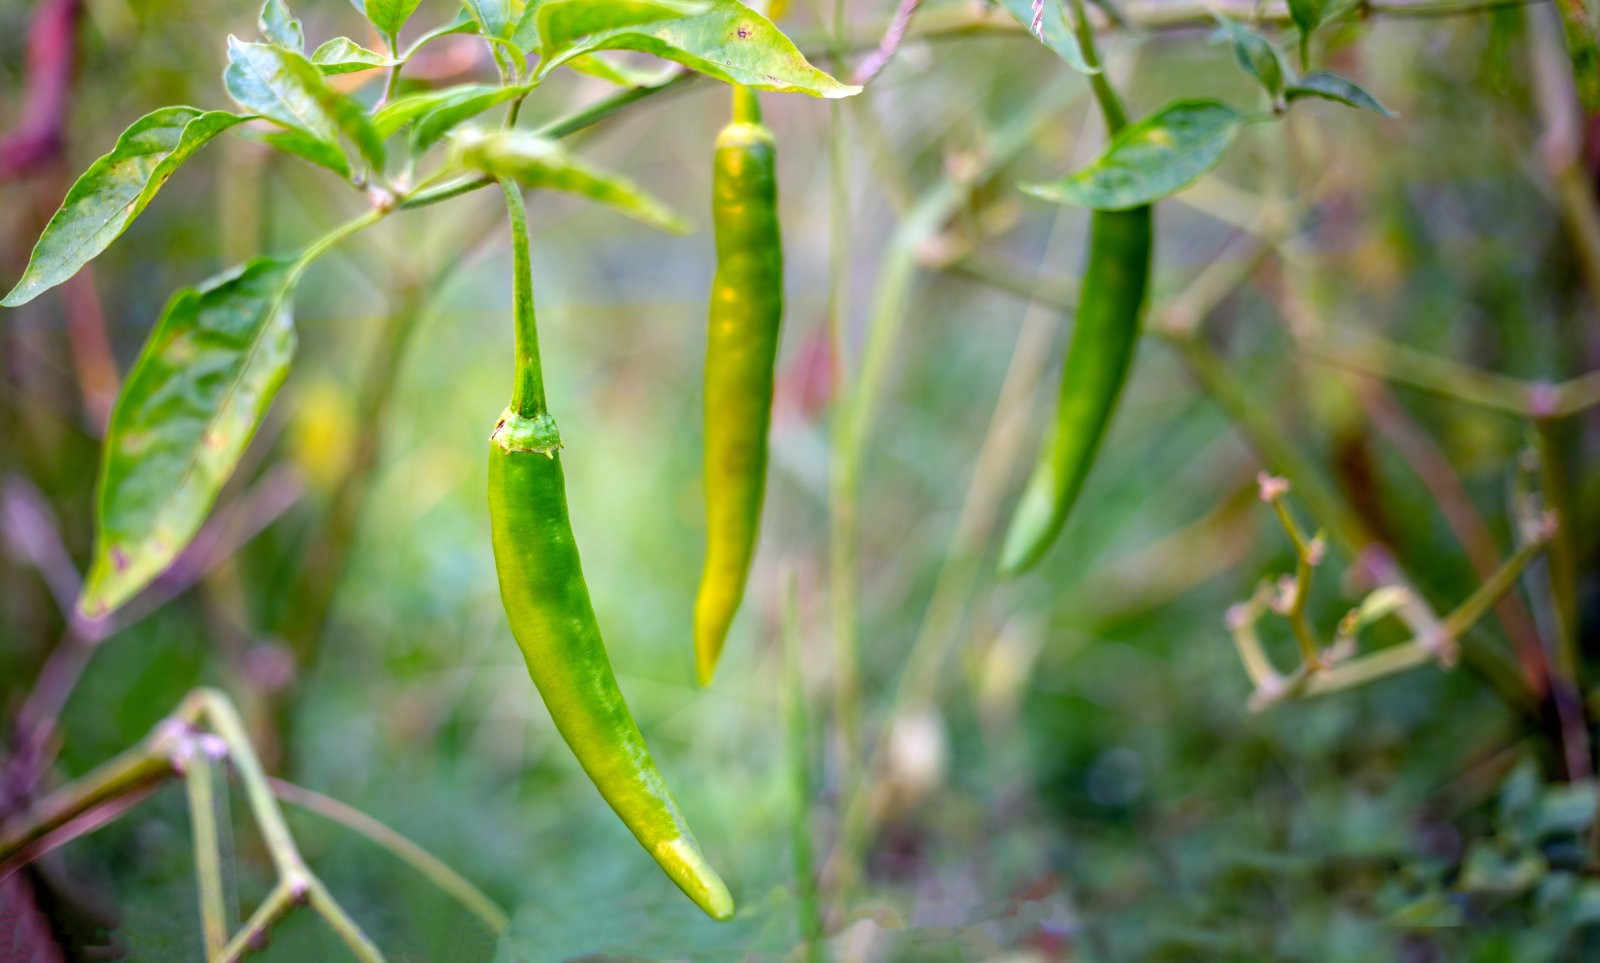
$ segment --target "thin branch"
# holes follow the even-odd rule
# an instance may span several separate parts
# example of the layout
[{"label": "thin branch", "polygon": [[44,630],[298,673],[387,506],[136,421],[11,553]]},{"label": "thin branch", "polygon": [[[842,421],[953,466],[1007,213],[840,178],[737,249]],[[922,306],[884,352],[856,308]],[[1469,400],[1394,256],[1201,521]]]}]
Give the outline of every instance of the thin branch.
[{"label": "thin branch", "polygon": [[900,0],[880,42],[874,52],[859,65],[852,77],[852,83],[865,87],[885,68],[897,51],[922,0]]},{"label": "thin branch", "polygon": [[509,924],[509,918],[493,900],[448,865],[408,838],[368,814],[327,796],[283,780],[269,777],[268,784],[278,798],[313,812],[362,836],[407,864],[437,887],[457,900],[496,933],[504,931]]},{"label": "thin branch", "polygon": [[1331,339],[1301,338],[1297,349],[1310,360],[1410,386],[1453,400],[1521,417],[1540,419],[1568,417],[1600,404],[1600,370],[1558,383],[1527,381],[1478,369],[1444,358],[1431,355],[1371,334],[1345,334],[1336,345]]},{"label": "thin branch", "polygon": [[207,961],[215,961],[220,957],[228,939],[228,927],[225,905],[217,820],[217,812],[213,786],[214,763],[208,752],[199,748],[182,761],[190,810],[203,939]]},{"label": "thin branch", "polygon": [[9,180],[45,165],[59,156],[63,148],[69,96],[76,62],[76,33],[84,8],[83,0],[48,0],[36,8],[29,30],[26,67],[26,90],[19,123],[0,143],[0,183]]}]

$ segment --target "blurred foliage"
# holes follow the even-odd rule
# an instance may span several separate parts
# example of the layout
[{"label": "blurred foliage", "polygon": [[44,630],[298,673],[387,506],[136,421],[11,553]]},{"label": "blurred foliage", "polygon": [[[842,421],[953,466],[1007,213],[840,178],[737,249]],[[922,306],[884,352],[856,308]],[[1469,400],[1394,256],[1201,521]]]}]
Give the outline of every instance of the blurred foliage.
[{"label": "blurred foliage", "polygon": [[[439,855],[513,912],[499,938],[381,849],[314,815],[291,814],[307,860],[392,959],[533,961],[584,958],[799,959],[776,599],[786,578],[799,584],[805,677],[821,784],[806,813],[827,859],[844,790],[829,718],[832,648],[825,605],[827,414],[809,403],[828,302],[829,118],[845,126],[850,220],[846,331],[851,360],[895,213],[1064,67],[1021,33],[989,32],[908,44],[862,99],[837,105],[773,96],[764,105],[778,136],[789,299],[763,548],[715,686],[694,690],[688,622],[701,549],[699,377],[712,253],[706,214],[711,140],[727,114],[724,89],[705,83],[643,102],[574,141],[573,149],[692,213],[697,234],[666,238],[564,197],[534,198],[534,262],[550,403],[562,425],[572,516],[603,630],[630,704],[703,844],[742,903],[731,925],[710,923],[672,889],[600,801],[547,720],[503,621],[488,540],[482,444],[510,384],[509,254],[489,196],[395,217],[310,272],[297,300],[298,362],[224,502],[280,464],[297,465],[306,486],[296,505],[190,591],[106,641],[65,708],[55,780],[78,775],[139,739],[194,684],[221,684],[238,698],[290,779],[367,811]],[[1035,575],[1010,583],[991,577],[995,530],[949,632],[956,641],[921,748],[876,774],[883,815],[856,888],[822,887],[832,957],[877,960],[1581,960],[1600,952],[1600,888],[1585,836],[1594,823],[1595,785],[1565,782],[1548,709],[1509,706],[1473,667],[1424,667],[1354,691],[1256,714],[1221,616],[1263,577],[1293,570],[1292,549],[1263,506],[1226,513],[1259,467],[1250,448],[1162,341],[1142,344],[1124,403],[1068,526]],[[1375,94],[1400,121],[1321,102],[1297,102],[1288,120],[1303,169],[1290,173],[1280,124],[1248,127],[1212,178],[1157,210],[1156,303],[1218,257],[1242,212],[1233,197],[1321,179],[1294,261],[1227,300],[1206,329],[1228,366],[1390,545],[1423,596],[1446,612],[1478,582],[1431,494],[1359,404],[1360,381],[1296,358],[1270,289],[1292,284],[1329,328],[1353,327],[1515,377],[1557,380],[1600,366],[1600,330],[1539,155],[1530,25],[1546,8],[1506,6],[1452,19],[1375,18],[1317,34],[1325,61]],[[1026,308],[1010,294],[930,269],[919,276],[891,387],[868,448],[860,510],[865,717],[876,733],[932,593]],[[239,141],[207,147],[91,273],[119,370],[126,370],[168,293],[257,250],[288,250],[355,207],[336,179]],[[67,183],[133,118],[166,102],[221,106],[222,35],[254,29],[245,4],[90,0],[62,164],[0,188],[0,262],[11,279]],[[182,789],[170,785],[130,815],[56,852],[31,873],[75,959],[113,945],[135,960],[200,958],[199,923]],[[67,299],[53,294],[1,318],[0,471],[43,492],[71,558],[88,558],[98,434],[76,377]],[[1103,140],[1086,95],[984,185],[939,241],[1066,283],[1080,266],[1087,214],[1024,199],[1014,184],[1056,177],[1093,157]],[[1398,387],[1392,394],[1453,465],[1504,554],[1514,542],[1509,504],[1531,433],[1517,420]],[[1113,35],[1105,52],[1136,116],[1180,95],[1257,104],[1255,82],[1204,29]],[[284,679],[284,632],[355,437],[383,432],[317,661]],[[20,552],[0,553],[0,707],[14,713],[64,628],[45,581]],[[1600,420],[1577,418],[1566,440],[1578,503],[1585,672],[1595,670]],[[465,247],[461,262],[428,296],[383,412],[360,409],[365,363],[402,294]],[[227,864],[236,920],[266,892],[271,869],[235,794]],[[19,119],[28,3],[0,2],[0,130]],[[340,950],[311,916],[276,928],[263,960],[332,959]],[[1356,600],[1338,552],[1319,572],[1310,615],[1326,631]],[[523,113],[533,124],[607,91],[597,78],[557,76]],[[356,29],[347,2],[295,3],[313,39]],[[1182,553],[1165,536],[1212,525],[1222,549]],[[821,36],[814,4],[795,4],[785,24],[801,39]],[[1026,451],[1054,402],[1049,376],[1036,388]],[[849,2],[851,21],[876,27],[889,5]],[[1550,632],[1541,565],[1525,598]],[[450,4],[427,0],[408,30],[446,19]],[[1473,638],[1511,654],[1492,617]],[[1266,641],[1285,665],[1294,646],[1286,631]],[[1007,464],[1002,482],[1014,494],[1026,465]]]}]

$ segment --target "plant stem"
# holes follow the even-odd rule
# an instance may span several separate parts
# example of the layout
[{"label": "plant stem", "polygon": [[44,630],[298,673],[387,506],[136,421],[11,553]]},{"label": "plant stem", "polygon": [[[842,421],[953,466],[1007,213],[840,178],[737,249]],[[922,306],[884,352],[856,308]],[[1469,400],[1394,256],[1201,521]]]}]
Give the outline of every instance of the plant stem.
[{"label": "plant stem", "polygon": [[[867,342],[853,388],[840,402],[833,426],[833,449],[830,473],[830,592],[836,641],[840,647],[836,672],[854,672],[858,634],[857,589],[858,489],[865,444],[906,314],[909,288],[914,277],[919,246],[949,219],[982,175],[959,179],[949,175],[924,196],[897,228],[884,256],[867,325]],[[988,146],[985,157],[990,169],[1004,164],[1029,142],[1036,130],[1071,97],[1072,85],[1058,82],[1046,88],[1002,125]],[[866,818],[864,780],[858,776],[846,783],[846,799],[837,855],[839,870],[846,880],[854,879]],[[857,725],[858,689],[840,698],[841,725],[848,740]],[[854,742],[849,741],[846,752],[855,751]]]},{"label": "plant stem", "polygon": [[269,785],[277,798],[308,810],[363,836],[405,863],[440,889],[457,900],[495,933],[503,932],[510,923],[506,914],[494,901],[444,862],[411,840],[368,814],[315,791],[277,779],[269,778]]},{"label": "plant stem", "polygon": [[782,604],[782,637],[787,741],[793,811],[791,815],[791,844],[797,900],[796,907],[797,921],[807,963],[819,963],[823,959],[822,928],[814,863],[814,850],[810,814],[813,782],[811,760],[811,729],[799,654],[801,643],[793,574],[785,581]]},{"label": "plant stem", "polygon": [[1526,381],[1479,370],[1445,358],[1430,355],[1374,335],[1364,334],[1338,345],[1326,340],[1301,339],[1297,347],[1308,359],[1424,390],[1450,399],[1520,417],[1557,418],[1569,416],[1600,404],[1600,370],[1556,384]]},{"label": "plant stem", "polygon": [[501,179],[499,183],[504,195],[511,231],[513,258],[513,309],[515,377],[510,408],[523,418],[532,418],[547,411],[540,359],[532,283],[530,242],[525,209],[520,187],[511,179]]},{"label": "plant stem", "polygon": [[225,907],[213,781],[214,769],[212,761],[202,747],[197,747],[185,760],[184,772],[191,817],[202,932],[207,961],[215,961],[220,957],[228,939],[228,927]]},{"label": "plant stem", "polygon": [[759,100],[755,90],[742,86],[733,86],[731,93],[731,117],[734,122],[752,124],[762,124],[762,114]]},{"label": "plant stem", "polygon": [[391,57],[395,61],[390,68],[383,93],[374,106],[374,110],[392,100],[398,84],[404,63],[400,56],[397,33],[385,33],[385,38]]},{"label": "plant stem", "polygon": [[184,736],[184,724],[169,718],[161,722],[138,744],[77,780],[55,791],[16,821],[21,825],[4,828],[0,835],[0,870],[5,870],[25,849],[71,821],[102,805],[160,782],[174,773],[172,754]]},{"label": "plant stem", "polygon": [[1547,419],[1535,419],[1534,426],[1541,476],[1541,486],[1548,511],[1554,515],[1555,523],[1550,560],[1550,589],[1556,615],[1558,643],[1556,666],[1563,680],[1575,693],[1580,691],[1578,678],[1576,577],[1577,557],[1573,528],[1575,516],[1555,424]]},{"label": "plant stem", "polygon": [[1127,116],[1120,98],[1112,86],[1103,68],[1095,37],[1094,27],[1089,21],[1083,0],[1070,0],[1074,32],[1085,61],[1095,71],[1089,75],[1091,89],[1099,105],[1110,135],[1114,135],[1127,124]]}]

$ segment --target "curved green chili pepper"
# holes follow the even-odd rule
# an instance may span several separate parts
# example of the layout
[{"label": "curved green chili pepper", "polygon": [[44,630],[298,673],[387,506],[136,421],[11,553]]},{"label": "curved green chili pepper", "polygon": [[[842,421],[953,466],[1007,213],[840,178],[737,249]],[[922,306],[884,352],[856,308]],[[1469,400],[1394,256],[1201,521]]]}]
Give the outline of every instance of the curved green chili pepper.
[{"label": "curved green chili pepper", "polygon": [[707,553],[694,611],[697,678],[703,686],[710,682],[732,620],[741,601],[757,540],[767,462],[767,443],[782,306],[782,253],[777,208],[773,137],[762,121],[754,92],[735,87],[733,121],[718,135],[714,157],[713,210],[717,264],[710,297],[705,375],[705,441],[704,478],[707,515]]},{"label": "curved green chili pepper", "polygon": [[1152,245],[1152,208],[1144,206],[1121,211],[1097,211],[1092,215],[1088,256],[1074,328],[1061,378],[1058,407],[1052,428],[1014,516],[1001,553],[1001,570],[1011,574],[1027,569],[1039,559],[1060,530],[1090,468],[1129,369],[1138,339],[1140,316],[1145,299]]},{"label": "curved green chili pepper", "polygon": [[703,856],[656,766],[618,687],[595,617],[570,524],[556,426],[546,409],[535,327],[525,214],[517,186],[502,180],[512,224],[514,252],[517,375],[512,402],[490,436],[488,491],[493,549],[504,608],[530,674],[563,738],[607,802],[670,878],[711,917],[724,920],[733,914],[733,900],[726,886]]}]

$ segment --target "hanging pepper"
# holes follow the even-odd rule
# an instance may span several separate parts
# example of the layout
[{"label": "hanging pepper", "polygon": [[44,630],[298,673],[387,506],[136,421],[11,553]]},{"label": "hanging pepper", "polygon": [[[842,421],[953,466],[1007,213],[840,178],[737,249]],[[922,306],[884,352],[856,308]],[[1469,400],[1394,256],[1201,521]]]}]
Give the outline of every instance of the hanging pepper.
[{"label": "hanging pepper", "polygon": [[697,677],[702,686],[710,682],[732,620],[741,601],[757,541],[766,473],[768,434],[783,296],[781,239],[778,219],[773,136],[762,123],[755,92],[737,86],[733,92],[733,119],[718,135],[714,156],[713,209],[717,263],[709,305],[705,386],[705,440],[704,477],[707,518],[707,554],[695,606],[694,627]]},{"label": "hanging pepper", "polygon": [[704,857],[668,789],[623,698],[607,656],[582,571],[568,513],[557,428],[546,407],[539,360],[525,211],[518,186],[502,179],[513,234],[516,378],[512,401],[491,434],[488,485],[492,541],[503,605],[531,676],[561,734],[605,800],[669,877],[712,918],[731,917],[734,903],[726,886]]}]

